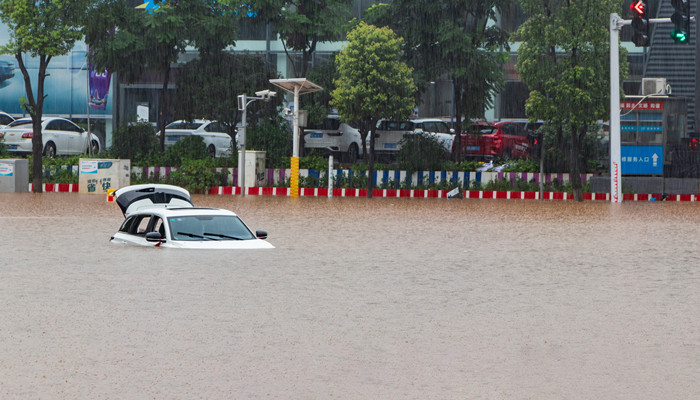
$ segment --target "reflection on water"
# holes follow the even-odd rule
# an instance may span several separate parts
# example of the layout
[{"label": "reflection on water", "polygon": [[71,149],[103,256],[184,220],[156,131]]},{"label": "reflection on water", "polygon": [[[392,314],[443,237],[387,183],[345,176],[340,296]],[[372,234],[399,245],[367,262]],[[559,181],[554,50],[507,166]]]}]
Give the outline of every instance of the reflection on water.
[{"label": "reflection on water", "polygon": [[415,199],[302,198],[194,196],[194,204],[234,209],[254,229],[266,229],[276,250],[214,252],[128,248],[107,243],[123,219],[118,207],[102,197],[63,193],[0,195],[0,273],[0,398],[197,398],[488,399],[699,398],[700,386],[695,375],[700,354],[698,218],[694,203],[633,203]]}]

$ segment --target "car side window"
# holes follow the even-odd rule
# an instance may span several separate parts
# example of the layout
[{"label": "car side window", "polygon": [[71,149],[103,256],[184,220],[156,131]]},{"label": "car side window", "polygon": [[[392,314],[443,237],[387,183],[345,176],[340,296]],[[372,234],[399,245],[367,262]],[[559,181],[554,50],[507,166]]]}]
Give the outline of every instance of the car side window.
[{"label": "car side window", "polygon": [[224,128],[220,123],[216,122],[212,122],[206,126],[204,130],[207,132],[227,132]]},{"label": "car side window", "polygon": [[515,136],[517,135],[517,131],[514,128],[513,124],[504,124],[501,128],[504,132],[504,133],[508,135]]},{"label": "car side window", "polygon": [[60,120],[53,120],[48,123],[46,127],[46,130],[61,130],[61,127]]},{"label": "car side window", "polygon": [[3,125],[8,125],[13,121],[12,117],[9,116],[4,114],[0,114],[0,124]]},{"label": "car side window", "polygon": [[165,237],[165,227],[161,218],[158,217],[154,217],[154,219],[152,227],[150,230],[151,231],[160,233],[161,237]]},{"label": "car side window", "polygon": [[151,216],[149,215],[144,215],[146,216],[141,216],[134,222],[134,226],[135,225],[131,231],[131,233],[138,235],[145,235],[148,231],[148,227],[151,221]]},{"label": "car side window", "polygon": [[132,216],[131,217],[127,217],[120,227],[119,231],[125,233],[130,233],[132,229],[133,224],[136,218]]},{"label": "car side window", "polygon": [[62,122],[61,120],[61,130],[73,132],[80,132],[81,130],[78,126],[69,121],[67,121],[63,120]]}]

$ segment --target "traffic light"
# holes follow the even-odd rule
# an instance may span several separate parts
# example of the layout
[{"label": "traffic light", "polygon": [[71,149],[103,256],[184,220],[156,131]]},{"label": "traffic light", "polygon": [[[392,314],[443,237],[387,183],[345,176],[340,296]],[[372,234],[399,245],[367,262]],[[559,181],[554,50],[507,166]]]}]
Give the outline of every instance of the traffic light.
[{"label": "traffic light", "polygon": [[[634,44],[639,47],[649,46],[650,42],[649,29],[649,18],[647,0],[633,0],[630,6],[633,16],[632,22],[631,24],[634,30],[633,39]],[[684,2],[688,0],[680,0]]]},{"label": "traffic light", "polygon": [[674,24],[674,28],[671,32],[671,38],[678,43],[688,43],[690,28],[690,7],[689,0],[672,0],[671,2],[675,12],[671,15],[671,20]]},{"label": "traffic light", "polygon": [[543,142],[543,135],[540,131],[530,135],[531,146],[531,155],[534,157],[539,158],[541,157]]}]

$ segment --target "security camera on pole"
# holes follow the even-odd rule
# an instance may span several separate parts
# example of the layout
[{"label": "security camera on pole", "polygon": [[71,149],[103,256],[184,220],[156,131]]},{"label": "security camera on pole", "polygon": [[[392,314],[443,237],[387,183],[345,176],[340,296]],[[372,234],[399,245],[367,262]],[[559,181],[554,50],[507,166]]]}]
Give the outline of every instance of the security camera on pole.
[{"label": "security camera on pole", "polygon": [[246,141],[247,119],[246,121],[247,106],[255,100],[263,100],[268,102],[278,93],[268,90],[263,90],[255,93],[257,97],[248,97],[246,94],[238,95],[238,110],[242,111],[241,124],[238,134],[239,153],[238,164],[238,182],[241,189],[241,195],[245,197],[245,165]]}]

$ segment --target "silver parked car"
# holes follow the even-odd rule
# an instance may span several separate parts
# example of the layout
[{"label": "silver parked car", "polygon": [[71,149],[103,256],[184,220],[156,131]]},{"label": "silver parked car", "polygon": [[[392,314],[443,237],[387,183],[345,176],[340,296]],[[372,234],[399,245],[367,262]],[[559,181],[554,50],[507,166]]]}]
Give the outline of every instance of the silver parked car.
[{"label": "silver parked car", "polygon": [[[42,132],[43,154],[48,157],[59,155],[84,154],[85,153],[98,154],[101,149],[99,138],[95,134],[90,134],[82,128],[67,119],[54,117],[44,117],[42,121]],[[4,144],[11,153],[32,153],[33,128],[31,118],[21,118],[12,122],[0,131]]]}]

